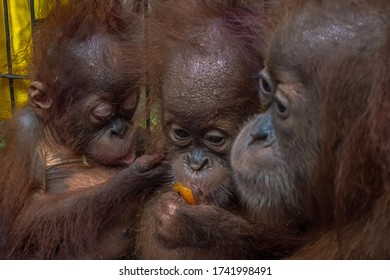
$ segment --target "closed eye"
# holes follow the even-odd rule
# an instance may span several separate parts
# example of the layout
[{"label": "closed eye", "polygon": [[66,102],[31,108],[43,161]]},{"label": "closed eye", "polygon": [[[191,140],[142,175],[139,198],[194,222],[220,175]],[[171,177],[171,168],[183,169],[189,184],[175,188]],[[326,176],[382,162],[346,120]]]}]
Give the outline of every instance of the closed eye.
[{"label": "closed eye", "polygon": [[100,122],[109,119],[112,115],[114,110],[113,108],[113,104],[106,102],[101,102],[93,108],[91,113],[94,119],[95,119]]}]

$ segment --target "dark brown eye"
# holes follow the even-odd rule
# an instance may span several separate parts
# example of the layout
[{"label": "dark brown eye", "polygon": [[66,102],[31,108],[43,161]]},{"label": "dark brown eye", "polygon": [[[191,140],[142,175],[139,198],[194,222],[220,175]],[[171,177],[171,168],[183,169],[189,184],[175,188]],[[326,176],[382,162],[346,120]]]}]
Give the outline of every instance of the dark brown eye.
[{"label": "dark brown eye", "polygon": [[215,146],[219,146],[224,144],[225,140],[225,135],[221,132],[217,130],[213,130],[204,135],[205,142],[206,141]]},{"label": "dark brown eye", "polygon": [[259,85],[260,93],[265,96],[268,97],[272,96],[274,90],[271,79],[268,74],[265,70],[264,70],[260,72],[259,77]]},{"label": "dark brown eye", "polygon": [[186,130],[182,129],[174,129],[173,131],[176,137],[182,139],[188,138],[189,137],[189,133]]},{"label": "dark brown eye", "polygon": [[288,99],[286,97],[280,96],[275,96],[274,101],[274,105],[277,115],[282,119],[287,119],[289,115],[290,111],[289,108],[290,104]]},{"label": "dark brown eye", "polygon": [[191,140],[191,136],[189,132],[187,130],[180,126],[176,124],[171,124],[170,131],[170,136],[173,141],[178,145],[180,146],[184,146],[189,144]]},{"label": "dark brown eye", "polygon": [[222,131],[215,129],[213,129],[209,131],[203,136],[203,140],[206,146],[210,149],[216,152],[221,153],[225,153],[229,151],[229,145],[230,141],[228,141],[229,139]]},{"label": "dark brown eye", "polygon": [[217,136],[211,135],[212,136],[208,136],[205,138],[207,141],[216,145],[218,145],[222,143],[223,143],[224,139],[224,137]]},{"label": "dark brown eye", "polygon": [[272,94],[272,89],[270,85],[267,81],[268,80],[266,80],[262,78],[260,78],[260,90],[261,90],[263,94],[268,95]]},{"label": "dark brown eye", "polygon": [[280,114],[284,114],[287,110],[285,106],[282,104],[278,102],[276,102],[277,109]]}]

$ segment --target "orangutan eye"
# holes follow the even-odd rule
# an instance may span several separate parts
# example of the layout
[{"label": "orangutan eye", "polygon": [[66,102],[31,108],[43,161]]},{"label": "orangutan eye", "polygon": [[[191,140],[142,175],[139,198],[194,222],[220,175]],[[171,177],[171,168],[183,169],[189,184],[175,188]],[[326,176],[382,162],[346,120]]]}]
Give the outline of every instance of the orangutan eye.
[{"label": "orangutan eye", "polygon": [[211,129],[204,135],[203,140],[206,146],[213,151],[219,153],[223,154],[229,151],[231,142],[229,137],[222,131],[217,129]]},{"label": "orangutan eye", "polygon": [[281,95],[277,95],[279,96],[275,96],[274,101],[274,106],[277,114],[282,120],[287,119],[290,113],[290,104],[289,100],[285,97]]},{"label": "orangutan eye", "polygon": [[171,124],[170,131],[170,136],[173,141],[178,145],[181,146],[185,146],[189,144],[191,140],[191,136],[189,132],[187,130],[180,126],[176,124]]},{"label": "orangutan eye", "polygon": [[211,130],[213,131],[209,131],[204,137],[205,140],[211,144],[215,146],[220,146],[224,144],[226,139],[224,134],[221,132],[217,130]]},{"label": "orangutan eye", "polygon": [[185,139],[189,137],[189,133],[186,130],[182,129],[174,129],[173,132],[177,138],[181,139]]},{"label": "orangutan eye", "polygon": [[263,94],[268,95],[272,94],[272,89],[270,85],[266,79],[260,78],[259,82],[260,84],[260,90],[261,90]]},{"label": "orangutan eye", "polygon": [[110,103],[104,102],[100,102],[99,104],[94,107],[92,111],[92,115],[96,120],[100,121],[104,121],[108,119],[113,113],[113,105]]},{"label": "orangutan eye", "polygon": [[138,94],[134,93],[131,93],[129,97],[121,104],[121,108],[126,111],[131,111],[133,110],[137,107],[138,103]]},{"label": "orangutan eye", "polygon": [[272,80],[266,70],[262,70],[259,75],[259,84],[260,94],[266,97],[271,97],[274,91]]}]

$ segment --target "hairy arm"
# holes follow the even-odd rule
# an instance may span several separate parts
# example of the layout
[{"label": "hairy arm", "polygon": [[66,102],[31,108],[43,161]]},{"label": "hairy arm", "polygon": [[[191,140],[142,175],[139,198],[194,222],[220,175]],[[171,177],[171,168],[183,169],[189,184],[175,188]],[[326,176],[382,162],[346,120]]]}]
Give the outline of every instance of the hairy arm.
[{"label": "hairy arm", "polygon": [[291,241],[284,231],[267,230],[237,214],[219,207],[211,205],[202,205],[192,206],[187,204],[174,192],[165,189],[165,192],[158,194],[148,204],[143,213],[137,243],[138,254],[145,259],[238,259],[267,258],[280,258],[289,254],[292,249],[289,241]]},{"label": "hairy arm", "polygon": [[370,259],[374,258],[379,259],[386,259],[389,257],[390,247],[388,240],[388,233],[390,230],[390,223],[388,218],[390,213],[390,195],[386,192],[377,200],[370,212],[363,216],[358,220],[347,224],[337,229],[334,228],[320,233],[314,241],[306,245],[293,256],[294,259]]},{"label": "hairy arm", "polygon": [[[41,191],[43,183],[39,177],[39,167],[26,167],[26,174],[14,177],[4,183],[4,199],[2,204],[3,218],[6,229],[5,248],[6,258],[63,259],[74,258],[97,257],[94,251],[98,242],[99,235],[110,225],[111,220],[122,214],[120,210],[123,205],[139,199],[141,195],[148,192],[153,187],[159,184],[163,171],[161,166],[155,166],[161,160],[161,156],[143,156],[135,161],[131,166],[123,170],[103,184],[89,188],[74,190],[56,194],[47,193]],[[10,174],[16,174],[10,168]]]}]

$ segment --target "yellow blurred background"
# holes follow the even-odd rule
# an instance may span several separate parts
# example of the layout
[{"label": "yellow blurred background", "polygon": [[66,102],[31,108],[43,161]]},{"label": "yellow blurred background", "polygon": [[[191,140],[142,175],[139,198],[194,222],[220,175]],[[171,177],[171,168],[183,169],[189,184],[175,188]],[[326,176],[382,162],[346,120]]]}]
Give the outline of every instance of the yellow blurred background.
[{"label": "yellow blurred background", "polygon": [[[45,5],[48,0],[2,0],[0,3],[0,120],[11,118],[13,108],[10,87],[10,80],[7,75],[27,76],[27,64],[28,50],[26,53],[26,43],[31,39],[32,21],[42,19],[45,14]],[[26,106],[28,101],[27,91],[29,84],[28,79],[10,79],[13,84],[14,107],[18,108]],[[6,22],[8,22],[9,30],[9,43],[10,57],[7,56],[7,41]]]}]

